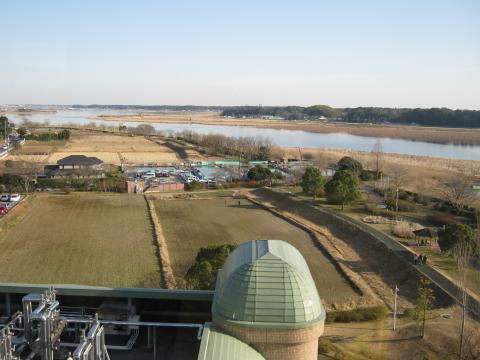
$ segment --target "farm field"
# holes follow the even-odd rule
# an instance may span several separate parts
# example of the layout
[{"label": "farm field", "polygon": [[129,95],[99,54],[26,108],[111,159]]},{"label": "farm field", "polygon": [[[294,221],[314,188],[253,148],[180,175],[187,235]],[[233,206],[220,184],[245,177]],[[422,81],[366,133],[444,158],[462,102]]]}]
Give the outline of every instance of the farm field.
[{"label": "farm field", "polygon": [[97,157],[106,163],[117,165],[124,163],[173,163],[179,160],[176,153],[161,142],[156,142],[150,141],[142,136],[134,136],[134,137],[105,133],[92,132],[79,130],[73,130],[71,137],[68,141],[58,141],[40,142],[28,140],[19,150],[13,153],[5,159],[9,160],[48,163],[55,163],[60,159],[70,155],[81,155]]},{"label": "farm field", "polygon": [[132,163],[141,162],[139,163],[158,162],[175,162],[177,159],[176,153],[166,147],[139,136],[133,137],[110,134],[103,134],[84,132],[74,132],[71,138],[64,147],[52,154],[48,160],[54,162],[63,157],[76,154],[83,154],[87,156],[96,156],[105,162],[118,165],[122,162]]},{"label": "farm field", "polygon": [[241,200],[241,204],[230,198],[218,198],[187,200],[171,200],[159,199],[155,200],[156,209],[163,229],[163,233],[166,239],[172,267],[178,286],[185,286],[184,276],[193,262],[200,247],[215,244],[241,243],[255,239],[274,239],[285,240],[297,248],[306,259],[322,299],[327,304],[335,302],[344,303],[359,297],[350,285],[338,271],[333,264],[315,245],[307,233],[246,200]]},{"label": "farm field", "polygon": [[145,201],[142,197],[116,194],[73,193],[68,195],[60,194],[40,194],[31,196],[27,201],[26,206],[2,221],[0,235],[0,262],[3,266],[0,276],[0,282],[39,283],[61,283],[118,287],[161,287],[160,273],[154,240]]}]

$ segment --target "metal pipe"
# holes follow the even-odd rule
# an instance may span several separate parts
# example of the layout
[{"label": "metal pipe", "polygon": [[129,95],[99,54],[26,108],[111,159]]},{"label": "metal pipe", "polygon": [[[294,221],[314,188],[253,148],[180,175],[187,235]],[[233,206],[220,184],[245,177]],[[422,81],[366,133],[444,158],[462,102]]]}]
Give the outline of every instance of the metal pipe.
[{"label": "metal pipe", "polygon": [[152,338],[152,327],[147,327],[147,350],[150,350],[152,347],[151,336]]},{"label": "metal pipe", "polygon": [[156,331],[156,327],[153,327],[153,359],[156,360],[157,358],[157,344]]},{"label": "metal pipe", "polygon": [[6,315],[9,316],[11,315],[11,304],[10,293],[6,293],[5,296],[6,311]]},{"label": "metal pipe", "polygon": [[[204,324],[186,323],[178,323],[156,322],[127,321],[102,320],[98,320],[100,324],[104,325],[137,326],[162,327],[192,328],[203,328]],[[65,321],[68,323],[92,323],[96,320],[92,319],[81,319],[64,317],[60,317],[60,319]]]}]

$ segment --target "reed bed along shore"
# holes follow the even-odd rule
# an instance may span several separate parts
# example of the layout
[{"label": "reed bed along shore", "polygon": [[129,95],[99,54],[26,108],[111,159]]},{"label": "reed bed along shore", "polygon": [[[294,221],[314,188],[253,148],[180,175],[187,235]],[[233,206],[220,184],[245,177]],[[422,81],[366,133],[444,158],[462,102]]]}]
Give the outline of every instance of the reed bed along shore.
[{"label": "reed bed along shore", "polygon": [[262,128],[297,130],[322,133],[346,133],[354,135],[372,137],[383,137],[445,144],[480,145],[480,129],[426,127],[407,125],[387,125],[336,123],[328,123],[313,121],[293,121],[258,119],[242,119],[226,118],[215,112],[190,113],[175,113],[136,115],[101,115],[95,118],[96,120],[137,122],[144,123],[180,123],[214,125],[241,126],[248,126]]}]

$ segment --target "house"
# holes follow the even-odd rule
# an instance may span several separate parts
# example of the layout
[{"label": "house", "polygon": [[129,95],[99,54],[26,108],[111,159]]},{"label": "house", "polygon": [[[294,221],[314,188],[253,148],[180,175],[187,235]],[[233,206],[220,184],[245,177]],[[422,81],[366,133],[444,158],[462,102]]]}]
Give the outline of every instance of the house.
[{"label": "house", "polygon": [[71,155],[57,161],[57,165],[45,165],[44,170],[44,175],[49,178],[99,178],[104,177],[105,170],[103,161],[95,157],[89,157],[82,155]]},{"label": "house", "polygon": [[82,155],[71,155],[56,161],[60,169],[83,169],[102,170],[103,166],[102,167],[103,161],[95,157],[89,157]]}]

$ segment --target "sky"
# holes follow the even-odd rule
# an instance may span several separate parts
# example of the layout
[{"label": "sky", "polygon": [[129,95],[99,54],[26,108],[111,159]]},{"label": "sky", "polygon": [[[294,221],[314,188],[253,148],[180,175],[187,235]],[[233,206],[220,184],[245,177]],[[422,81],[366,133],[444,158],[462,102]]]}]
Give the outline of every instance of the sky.
[{"label": "sky", "polygon": [[480,0],[339,0],[253,1],[249,0],[107,1],[32,1],[0,0],[0,104],[96,104],[293,105],[325,104],[336,107],[375,106],[402,107],[444,107],[464,109],[480,109]]}]

